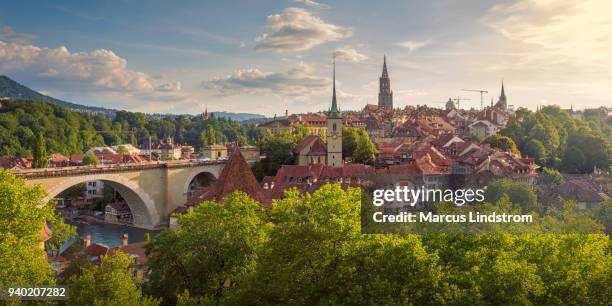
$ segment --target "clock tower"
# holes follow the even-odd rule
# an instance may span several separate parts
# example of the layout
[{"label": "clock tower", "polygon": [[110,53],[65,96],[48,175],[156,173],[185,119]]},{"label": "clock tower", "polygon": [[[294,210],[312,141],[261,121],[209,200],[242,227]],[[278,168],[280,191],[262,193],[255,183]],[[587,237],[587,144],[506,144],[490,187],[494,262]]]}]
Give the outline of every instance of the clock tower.
[{"label": "clock tower", "polygon": [[337,106],[335,79],[335,60],[334,58],[333,67],[333,87],[332,104],[327,116],[327,132],[326,136],[327,148],[327,164],[331,166],[342,167],[343,163],[342,154],[342,121],[341,114]]}]

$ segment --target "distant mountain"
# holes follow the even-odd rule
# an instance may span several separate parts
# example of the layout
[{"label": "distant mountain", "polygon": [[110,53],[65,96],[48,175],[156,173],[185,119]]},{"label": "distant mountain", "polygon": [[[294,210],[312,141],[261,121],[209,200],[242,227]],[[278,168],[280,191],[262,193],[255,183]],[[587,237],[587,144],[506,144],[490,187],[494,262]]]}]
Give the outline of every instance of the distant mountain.
[{"label": "distant mountain", "polygon": [[219,118],[223,117],[236,121],[247,121],[264,119],[267,118],[263,115],[250,113],[243,113],[221,112],[211,112],[215,117]]},{"label": "distant mountain", "polygon": [[113,117],[116,112],[116,110],[97,107],[86,106],[64,101],[42,94],[23,85],[15,81],[4,75],[0,75],[0,97],[9,97],[13,99],[34,100],[46,102],[58,105],[77,111],[94,112],[102,112]]},{"label": "distant mountain", "polygon": [[[75,111],[98,113],[102,112],[113,118],[118,110],[95,107],[82,105],[69,102],[58,99],[42,94],[19,83],[4,75],[0,75],[0,97],[10,97],[11,99],[30,100],[36,100],[50,103],[65,107]],[[235,121],[258,120],[265,119],[265,116],[259,114],[245,113],[219,112],[211,112],[217,117],[223,117],[231,119]],[[148,114],[152,116],[175,116],[177,115],[163,114]]]}]

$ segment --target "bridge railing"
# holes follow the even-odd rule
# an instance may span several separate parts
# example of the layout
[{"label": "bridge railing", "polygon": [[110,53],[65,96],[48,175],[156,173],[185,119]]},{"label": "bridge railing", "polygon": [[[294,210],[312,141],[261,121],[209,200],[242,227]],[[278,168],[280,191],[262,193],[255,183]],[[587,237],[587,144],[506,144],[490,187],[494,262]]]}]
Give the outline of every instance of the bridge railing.
[{"label": "bridge railing", "polygon": [[209,165],[224,164],[227,160],[211,160],[207,161],[195,160],[179,160],[177,161],[168,161],[146,162],[137,163],[115,164],[92,165],[82,166],[75,166],[51,168],[29,169],[20,169],[10,170],[17,176],[23,178],[31,178],[48,177],[63,176],[80,175],[93,174],[139,170],[162,168],[176,168],[195,167]]}]

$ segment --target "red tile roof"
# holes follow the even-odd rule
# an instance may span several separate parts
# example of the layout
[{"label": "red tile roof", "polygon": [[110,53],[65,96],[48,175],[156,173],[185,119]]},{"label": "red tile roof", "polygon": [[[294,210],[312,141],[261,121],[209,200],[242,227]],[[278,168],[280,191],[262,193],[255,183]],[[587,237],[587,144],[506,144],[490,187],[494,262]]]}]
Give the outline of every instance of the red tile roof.
[{"label": "red tile roof", "polygon": [[250,168],[238,148],[231,156],[222,171],[218,179],[212,187],[201,191],[188,200],[187,206],[195,206],[205,200],[221,201],[226,196],[237,190],[240,190],[246,193],[252,198],[260,203],[267,208],[271,207],[271,200],[265,196],[261,187],[258,183]]},{"label": "red tile roof", "polygon": [[84,254],[90,257],[100,257],[100,256],[109,254],[110,249],[107,247],[101,244],[95,243],[91,243],[89,246],[84,248],[83,251]]}]

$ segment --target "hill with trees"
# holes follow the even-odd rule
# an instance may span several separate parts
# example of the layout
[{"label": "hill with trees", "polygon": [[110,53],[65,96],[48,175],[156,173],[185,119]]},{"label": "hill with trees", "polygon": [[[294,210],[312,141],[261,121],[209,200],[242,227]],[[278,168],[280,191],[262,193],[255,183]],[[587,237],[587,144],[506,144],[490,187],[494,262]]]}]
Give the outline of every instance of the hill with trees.
[{"label": "hill with trees", "polygon": [[568,173],[587,173],[593,171],[594,167],[609,171],[612,164],[612,117],[608,117],[608,113],[605,108],[585,110],[578,116],[574,117],[557,106],[546,106],[535,113],[523,108],[516,111],[500,134],[511,138],[523,155],[535,158],[542,165],[558,169]]},{"label": "hill with trees", "polygon": [[[102,113],[93,114],[86,112],[76,112],[64,107],[45,102],[24,100],[4,102],[0,110],[0,156],[11,156],[32,157],[44,146],[47,154],[58,153],[65,155],[82,154],[93,146],[116,145],[128,143],[135,145],[148,143],[150,136],[153,141],[171,138],[177,143],[191,145],[197,148],[210,144],[211,139],[220,144],[230,141],[238,141],[241,145],[256,144],[262,136],[262,131],[253,124],[243,124],[229,119],[212,116],[205,121],[191,116],[152,117],[142,113],[119,111],[111,118]],[[40,143],[42,137],[44,144]]]}]

